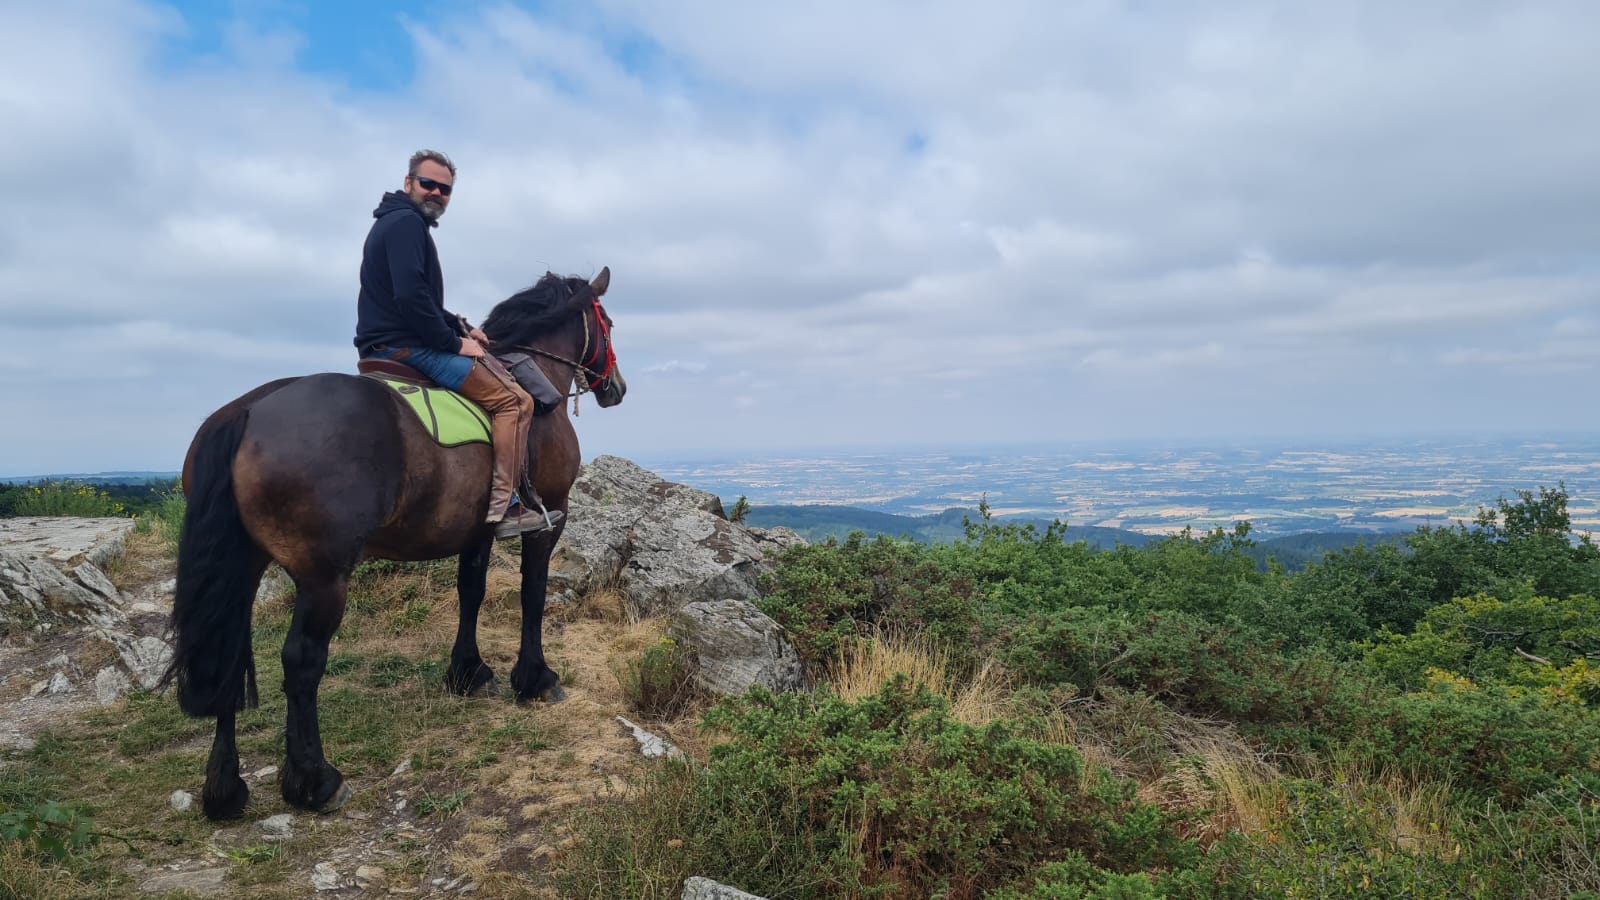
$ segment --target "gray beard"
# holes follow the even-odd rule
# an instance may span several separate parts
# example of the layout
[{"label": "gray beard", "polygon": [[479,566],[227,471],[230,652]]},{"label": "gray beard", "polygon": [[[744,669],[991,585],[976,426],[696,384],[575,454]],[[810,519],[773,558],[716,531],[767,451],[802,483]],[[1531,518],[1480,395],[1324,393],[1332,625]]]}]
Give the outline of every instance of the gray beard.
[{"label": "gray beard", "polygon": [[444,211],[444,207],[436,203],[429,201],[425,201],[419,204],[420,211],[424,218],[430,221],[437,221],[442,215]]}]

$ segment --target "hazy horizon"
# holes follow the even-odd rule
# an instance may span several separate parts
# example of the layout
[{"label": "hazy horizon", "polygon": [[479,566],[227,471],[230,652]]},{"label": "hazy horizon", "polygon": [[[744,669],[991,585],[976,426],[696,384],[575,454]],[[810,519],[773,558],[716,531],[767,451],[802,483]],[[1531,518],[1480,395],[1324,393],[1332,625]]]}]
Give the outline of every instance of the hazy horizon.
[{"label": "hazy horizon", "polygon": [[[673,464],[747,459],[767,461],[795,458],[895,454],[1000,454],[1032,451],[1053,452],[1125,448],[1139,450],[1163,447],[1178,449],[1336,449],[1342,446],[1374,446],[1426,442],[1461,444],[1515,442],[1533,444],[1573,441],[1600,441],[1600,430],[1549,431],[1540,433],[1478,431],[1357,435],[1307,435],[1287,437],[1251,436],[1162,438],[1158,437],[966,443],[854,443],[751,448],[717,446],[681,448],[655,452],[627,452],[585,441],[581,445],[585,463],[601,455],[620,456],[649,469],[649,464]],[[0,481],[15,481],[33,478],[132,474],[177,475],[181,469],[181,456],[168,467],[106,464],[102,467],[28,472],[0,471]]]}]

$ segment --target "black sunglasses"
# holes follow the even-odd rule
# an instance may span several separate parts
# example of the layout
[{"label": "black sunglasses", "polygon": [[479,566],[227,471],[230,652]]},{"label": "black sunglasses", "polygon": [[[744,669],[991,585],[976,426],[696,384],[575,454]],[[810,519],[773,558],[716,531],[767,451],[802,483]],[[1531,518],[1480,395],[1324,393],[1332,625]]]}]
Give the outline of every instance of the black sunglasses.
[{"label": "black sunglasses", "polygon": [[429,192],[437,190],[442,195],[447,197],[451,195],[453,189],[453,185],[440,182],[430,178],[412,175],[412,178],[423,190]]}]

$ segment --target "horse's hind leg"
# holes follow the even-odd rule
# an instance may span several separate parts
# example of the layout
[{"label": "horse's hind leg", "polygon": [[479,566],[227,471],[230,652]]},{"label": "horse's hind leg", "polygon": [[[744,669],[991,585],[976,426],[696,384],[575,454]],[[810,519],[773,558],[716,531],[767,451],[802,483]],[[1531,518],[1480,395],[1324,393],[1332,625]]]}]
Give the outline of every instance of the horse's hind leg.
[{"label": "horse's hind leg", "polygon": [[235,713],[230,711],[216,716],[216,732],[206,771],[206,778],[202,793],[202,804],[206,817],[212,821],[236,818],[242,814],[248,799],[249,791],[240,774],[235,729]]},{"label": "horse's hind leg", "polygon": [[472,694],[490,683],[494,676],[492,669],[484,663],[481,657],[476,636],[479,614],[486,590],[486,576],[492,544],[492,538],[460,555],[458,570],[459,623],[446,680],[447,687],[455,693],[465,696]]},{"label": "horse's hind leg", "polygon": [[283,800],[297,808],[327,812],[338,809],[351,795],[341,773],[325,760],[318,720],[317,693],[327,662],[329,640],[343,618],[348,584],[348,572],[329,578],[310,579],[296,576],[297,597],[291,626],[282,651],[284,690],[288,701],[286,758],[280,781]]}]

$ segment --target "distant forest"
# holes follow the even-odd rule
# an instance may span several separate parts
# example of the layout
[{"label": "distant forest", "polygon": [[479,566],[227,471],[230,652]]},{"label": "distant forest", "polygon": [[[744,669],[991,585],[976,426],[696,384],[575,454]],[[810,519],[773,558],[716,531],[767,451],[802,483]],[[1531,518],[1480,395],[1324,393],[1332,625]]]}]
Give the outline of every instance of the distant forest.
[{"label": "distant forest", "polygon": [[[966,538],[966,522],[980,520],[979,510],[955,508],[927,516],[904,516],[845,506],[807,505],[751,506],[742,523],[759,528],[787,527],[814,544],[832,537],[841,540],[858,531],[870,537],[902,538],[929,544],[955,543]],[[1406,534],[1360,534],[1346,533],[1306,533],[1244,542],[1241,551],[1254,559],[1264,572],[1270,558],[1291,572],[1298,572],[1327,553],[1361,545],[1400,544]],[[1124,545],[1139,549],[1162,539],[1157,536],[1108,527],[1069,525],[1059,531],[1066,543],[1084,542],[1093,549],[1105,550]],[[1032,526],[1043,533],[1052,520],[1020,517],[994,518],[994,524]],[[724,502],[727,509],[733,509],[736,504]]]}]

